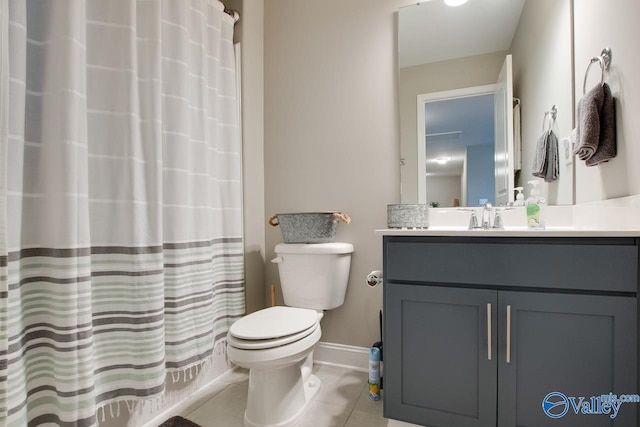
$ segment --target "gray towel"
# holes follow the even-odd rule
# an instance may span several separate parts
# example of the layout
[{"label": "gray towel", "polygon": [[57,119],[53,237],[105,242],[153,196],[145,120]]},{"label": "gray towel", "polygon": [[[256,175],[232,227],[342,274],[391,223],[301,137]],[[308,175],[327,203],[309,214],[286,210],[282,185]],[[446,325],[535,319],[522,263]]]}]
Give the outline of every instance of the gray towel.
[{"label": "gray towel", "polygon": [[586,161],[586,166],[595,166],[608,161],[617,156],[616,129],[615,104],[615,100],[608,85],[606,83],[603,85],[604,95],[603,105],[600,114],[600,130],[598,146],[596,151],[593,156]]},{"label": "gray towel", "polygon": [[559,173],[559,155],[558,140],[556,136],[553,131],[549,131],[548,136],[548,148],[547,155],[548,159],[547,172],[544,179],[547,182],[551,182],[558,179]]},{"label": "gray towel", "polygon": [[546,177],[547,158],[548,144],[548,132],[544,132],[541,136],[537,142],[536,149],[534,156],[532,175],[538,177]]},{"label": "gray towel", "polygon": [[578,103],[576,115],[576,144],[573,151],[581,160],[585,160],[587,166],[594,166],[608,161],[616,156],[617,152],[616,144],[615,113],[614,99],[607,83],[593,87]]},{"label": "gray towel", "polygon": [[559,165],[558,142],[557,138],[553,131],[549,130],[544,132],[537,142],[536,151],[534,156],[533,169],[532,175],[537,177],[542,178],[547,182],[551,182],[557,179],[559,175]]}]

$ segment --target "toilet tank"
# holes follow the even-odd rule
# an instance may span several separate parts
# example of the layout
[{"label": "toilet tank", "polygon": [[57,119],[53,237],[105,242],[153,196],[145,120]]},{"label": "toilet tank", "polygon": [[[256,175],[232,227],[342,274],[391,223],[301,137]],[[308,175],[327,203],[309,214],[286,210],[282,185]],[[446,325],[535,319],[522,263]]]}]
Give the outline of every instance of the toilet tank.
[{"label": "toilet tank", "polygon": [[276,245],[275,250],[277,257],[271,261],[277,264],[285,306],[322,310],[327,310],[335,308],[343,304],[348,281],[353,245],[348,243],[332,242],[330,243],[304,244],[291,244],[283,243]]}]

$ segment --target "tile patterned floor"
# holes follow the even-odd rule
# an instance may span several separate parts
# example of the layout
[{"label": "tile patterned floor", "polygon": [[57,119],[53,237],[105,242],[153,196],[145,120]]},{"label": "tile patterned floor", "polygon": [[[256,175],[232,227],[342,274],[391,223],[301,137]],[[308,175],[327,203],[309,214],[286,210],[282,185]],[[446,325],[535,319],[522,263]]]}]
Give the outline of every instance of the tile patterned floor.
[{"label": "tile patterned floor", "polygon": [[[322,388],[303,419],[295,427],[386,427],[389,421],[382,416],[382,401],[373,401],[368,398],[367,374],[325,365],[318,365],[314,367],[314,373],[322,380]],[[243,427],[243,415],[246,404],[248,381],[248,371],[235,371],[229,376],[225,377],[223,382],[206,398],[191,407],[189,412],[181,415],[205,427]]]}]

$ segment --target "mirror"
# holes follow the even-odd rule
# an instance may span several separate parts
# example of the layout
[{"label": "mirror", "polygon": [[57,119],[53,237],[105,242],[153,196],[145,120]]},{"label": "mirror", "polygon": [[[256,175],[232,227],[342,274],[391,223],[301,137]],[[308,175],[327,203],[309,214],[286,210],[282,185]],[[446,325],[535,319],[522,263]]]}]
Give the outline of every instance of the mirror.
[{"label": "mirror", "polygon": [[[398,16],[399,96],[401,136],[401,203],[434,203],[441,207],[456,206],[477,206],[486,200],[498,205],[514,201],[514,187],[525,186],[525,196],[529,195],[529,180],[538,179],[532,175],[536,146],[545,129],[552,129],[558,139],[558,178],[541,186],[550,204],[572,204],[574,199],[573,157],[570,152],[570,138],[573,122],[571,0],[471,0],[459,7],[447,7],[442,0],[432,0],[400,8]],[[505,79],[507,57],[511,63],[513,81],[509,84]],[[558,112],[555,121],[543,120],[555,104]]]}]

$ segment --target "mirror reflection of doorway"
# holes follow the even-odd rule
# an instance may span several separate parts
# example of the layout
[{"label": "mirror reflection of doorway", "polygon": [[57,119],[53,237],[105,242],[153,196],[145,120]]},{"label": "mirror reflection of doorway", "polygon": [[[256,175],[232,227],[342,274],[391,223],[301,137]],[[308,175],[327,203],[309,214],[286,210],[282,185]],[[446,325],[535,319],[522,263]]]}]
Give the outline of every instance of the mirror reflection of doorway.
[{"label": "mirror reflection of doorway", "polygon": [[425,159],[426,199],[427,203],[436,203],[439,207],[464,206],[478,206],[488,202],[495,204],[495,119],[494,114],[495,96],[493,92],[482,94],[429,101],[425,102]]}]

